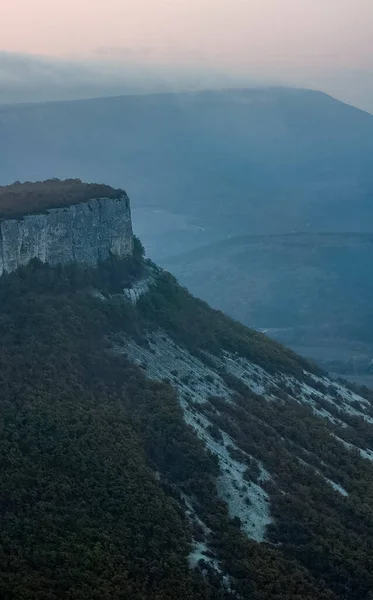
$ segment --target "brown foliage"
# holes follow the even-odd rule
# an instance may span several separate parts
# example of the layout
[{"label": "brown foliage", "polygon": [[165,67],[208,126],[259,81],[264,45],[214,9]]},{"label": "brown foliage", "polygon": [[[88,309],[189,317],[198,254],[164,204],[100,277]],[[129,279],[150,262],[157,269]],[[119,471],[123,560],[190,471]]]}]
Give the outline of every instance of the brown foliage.
[{"label": "brown foliage", "polygon": [[0,218],[12,218],[21,216],[32,213],[39,213],[51,208],[58,208],[88,201],[95,198],[118,198],[126,193],[120,189],[115,189],[110,186],[103,184],[88,184],[83,182],[79,179],[72,179],[62,180],[55,178],[44,181],[19,183],[21,182],[16,182],[10,185],[0,187]]}]

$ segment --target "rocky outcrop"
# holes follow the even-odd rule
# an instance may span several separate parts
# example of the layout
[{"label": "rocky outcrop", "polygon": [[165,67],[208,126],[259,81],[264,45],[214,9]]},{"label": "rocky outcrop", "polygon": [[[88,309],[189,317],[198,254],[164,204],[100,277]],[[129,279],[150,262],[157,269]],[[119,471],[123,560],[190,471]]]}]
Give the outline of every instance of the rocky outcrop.
[{"label": "rocky outcrop", "polygon": [[98,198],[74,205],[46,210],[43,214],[26,215],[18,219],[5,219],[0,222],[0,274],[13,271],[21,265],[25,265],[35,258],[53,265],[63,263],[77,262],[92,266],[112,255],[123,258],[133,253],[133,234],[129,198],[124,195],[118,198]]}]

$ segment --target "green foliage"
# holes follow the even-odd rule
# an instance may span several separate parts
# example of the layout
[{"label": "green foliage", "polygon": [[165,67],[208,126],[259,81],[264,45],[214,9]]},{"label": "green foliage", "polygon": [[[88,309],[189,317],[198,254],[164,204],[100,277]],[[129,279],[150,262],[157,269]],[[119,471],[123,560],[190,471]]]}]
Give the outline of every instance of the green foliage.
[{"label": "green foliage", "polygon": [[[187,569],[190,535],[179,505],[154,476],[154,468],[160,469],[171,482],[179,482],[186,490],[198,487],[199,483],[194,474],[203,472],[205,481],[216,472],[216,465],[184,423],[175,395],[167,385],[148,382],[140,370],[122,358],[109,353],[105,339],[121,325],[121,330],[131,329],[132,317],[129,303],[115,299],[99,300],[83,290],[72,292],[77,283],[75,269],[51,269],[36,264],[0,280],[0,500],[2,524],[0,538],[0,597],[5,599],[82,598],[141,600],[147,598],[172,600],[176,598],[207,600],[221,596]],[[105,268],[101,266],[101,275],[105,281]]]},{"label": "green foliage", "polygon": [[[344,427],[315,416],[308,407],[289,398],[284,402],[269,402],[247,389],[242,395],[236,395],[234,404],[228,404],[216,397],[211,399],[218,412],[213,421],[234,439],[241,451],[260,460],[273,478],[265,484],[269,494],[273,523],[269,528],[269,539],[277,547],[281,548],[281,557],[294,560],[319,582],[324,582],[328,590],[344,600],[359,600],[367,597],[369,590],[373,589],[373,468],[370,462],[361,458],[358,452],[353,452],[342,446],[335,436],[357,444],[364,448],[373,448],[372,426],[359,419],[353,418],[349,427]],[[257,465],[252,460],[245,475],[249,480],[258,475]],[[333,489],[328,479],[341,485],[348,493],[348,498]]]},{"label": "green foliage", "polygon": [[81,264],[73,263],[66,265],[61,264],[51,268],[37,259],[33,259],[27,266],[19,267],[16,273],[4,274],[1,280],[4,285],[0,285],[0,295],[5,298],[15,297],[31,291],[38,294],[50,293],[54,294],[84,292],[97,290],[108,297],[118,293],[122,293],[124,287],[130,287],[146,271],[146,265],[143,256],[143,247],[135,237],[134,252],[133,257],[119,258],[114,255],[96,267],[88,267]]},{"label": "green foliage", "polygon": [[256,483],[260,475],[260,468],[258,464],[255,460],[251,460],[249,464],[244,473],[244,478],[248,480],[248,481],[252,481]]},{"label": "green foliage", "polygon": [[[176,393],[169,384],[148,381],[141,369],[112,351],[111,340],[127,334],[142,340],[147,327],[162,327],[176,340],[203,357],[206,350],[220,354],[223,348],[254,359],[267,368],[301,374],[306,362],[197,301],[165,274],[137,308],[117,292],[147,268],[139,243],[133,261],[110,260],[93,270],[75,266],[51,268],[38,262],[0,279],[0,573],[0,597],[6,600],[66,599],[191,600],[226,600],[237,596],[259,600],[363,600],[372,588],[373,472],[371,464],[341,446],[333,435],[373,448],[369,427],[352,417],[345,429],[317,418],[307,408],[290,399],[269,403],[232,379],[228,383],[237,391],[230,405],[218,397],[210,397],[211,433],[221,442],[220,429],[230,434],[238,448],[226,448],[239,461],[246,457],[248,479],[258,478],[260,460],[273,477],[267,484],[274,524],[269,533],[271,543],[259,544],[248,539],[240,530],[240,521],[228,517],[227,506],[217,497],[216,479],[219,474],[218,463],[184,421]],[[222,574],[203,576],[188,569],[191,534],[181,495],[191,498],[199,517],[210,531],[208,542],[222,565]],[[323,477],[339,482],[349,493],[348,499],[335,492]],[[226,572],[232,577],[233,594],[226,590],[221,579]]]}]

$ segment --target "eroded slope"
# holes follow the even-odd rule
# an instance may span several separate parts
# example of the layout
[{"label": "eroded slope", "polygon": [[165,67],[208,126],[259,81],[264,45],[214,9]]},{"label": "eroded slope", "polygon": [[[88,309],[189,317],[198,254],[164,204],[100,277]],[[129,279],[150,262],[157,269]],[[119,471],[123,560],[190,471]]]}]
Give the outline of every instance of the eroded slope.
[{"label": "eroded slope", "polygon": [[0,473],[1,543],[5,553],[0,555],[0,590],[2,597],[49,598],[144,598],[217,600],[241,597],[254,599],[361,600],[372,590],[373,468],[372,406],[368,399],[332,380],[292,352],[218,313],[180,288],[173,278],[138,258],[134,261],[112,261],[92,270],[76,266],[52,268],[35,263],[0,280],[1,469]]}]

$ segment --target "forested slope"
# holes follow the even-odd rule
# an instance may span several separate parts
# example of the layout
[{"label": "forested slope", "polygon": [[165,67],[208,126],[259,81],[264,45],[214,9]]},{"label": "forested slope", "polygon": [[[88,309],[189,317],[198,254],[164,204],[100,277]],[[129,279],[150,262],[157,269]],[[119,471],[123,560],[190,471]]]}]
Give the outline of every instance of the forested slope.
[{"label": "forested slope", "polygon": [[[137,242],[134,261],[110,261],[96,269],[82,269],[76,266],[51,268],[35,262],[0,280],[0,521],[0,596],[5,599],[109,598],[144,599],[206,599],[251,598],[258,600],[335,600],[368,599],[373,586],[372,541],[373,526],[372,497],[373,412],[371,401],[332,381],[289,350],[215,312],[180,288],[172,277],[142,259],[141,245]],[[138,281],[148,282],[136,304],[130,301],[122,289],[134,289]]]}]

